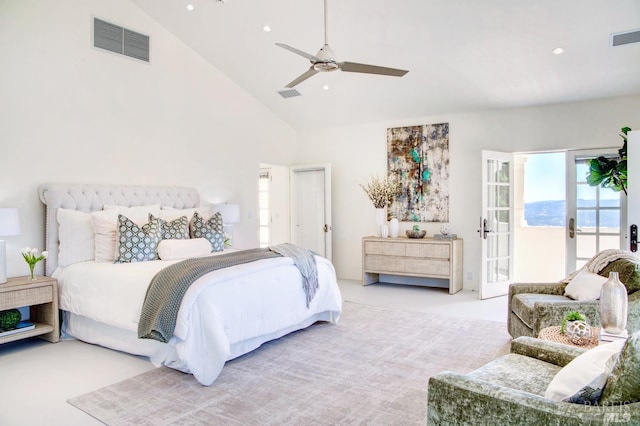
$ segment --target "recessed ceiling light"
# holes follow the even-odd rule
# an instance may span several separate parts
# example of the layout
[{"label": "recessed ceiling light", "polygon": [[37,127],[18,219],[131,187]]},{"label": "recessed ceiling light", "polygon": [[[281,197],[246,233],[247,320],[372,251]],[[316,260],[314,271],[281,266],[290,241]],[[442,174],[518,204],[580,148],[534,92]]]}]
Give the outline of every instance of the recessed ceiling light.
[{"label": "recessed ceiling light", "polygon": [[264,25],[263,27],[263,31],[268,32],[272,31],[271,30],[271,27],[268,25]]},{"label": "recessed ceiling light", "polygon": [[557,47],[552,50],[552,53],[556,55],[560,55],[564,53],[564,48],[560,47]]},{"label": "recessed ceiling light", "polygon": [[194,9],[194,5],[192,4],[188,4],[187,3],[186,8],[189,11],[193,11]]},{"label": "recessed ceiling light", "polygon": [[326,84],[322,86],[322,89],[328,91],[330,89],[329,85]]}]

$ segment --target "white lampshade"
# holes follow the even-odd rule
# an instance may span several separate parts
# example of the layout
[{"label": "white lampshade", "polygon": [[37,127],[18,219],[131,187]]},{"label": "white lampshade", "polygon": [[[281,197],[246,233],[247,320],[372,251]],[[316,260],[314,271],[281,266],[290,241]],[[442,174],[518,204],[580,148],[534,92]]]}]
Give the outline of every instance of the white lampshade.
[{"label": "white lampshade", "polygon": [[227,203],[222,203],[224,204],[219,204],[213,205],[214,209],[220,212],[222,216],[223,222],[225,225],[229,224],[240,223],[240,214],[239,205]]},{"label": "white lampshade", "polygon": [[7,236],[15,236],[20,234],[20,229],[18,212],[18,208],[0,208],[0,237]]}]

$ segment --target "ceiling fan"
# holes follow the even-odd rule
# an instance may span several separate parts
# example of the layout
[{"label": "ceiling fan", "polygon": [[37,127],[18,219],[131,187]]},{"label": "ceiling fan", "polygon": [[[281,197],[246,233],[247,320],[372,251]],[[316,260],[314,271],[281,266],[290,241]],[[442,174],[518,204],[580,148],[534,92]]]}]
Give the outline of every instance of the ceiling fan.
[{"label": "ceiling fan", "polygon": [[284,87],[292,88],[302,82],[319,72],[325,72],[334,71],[339,69],[346,72],[355,72],[400,77],[406,74],[407,70],[398,69],[372,65],[350,62],[338,62],[335,58],[334,53],[328,43],[327,32],[327,0],[324,0],[324,45],[315,56],[295,48],[282,43],[276,43],[276,45],[306,58],[311,62],[310,68],[305,72]]}]

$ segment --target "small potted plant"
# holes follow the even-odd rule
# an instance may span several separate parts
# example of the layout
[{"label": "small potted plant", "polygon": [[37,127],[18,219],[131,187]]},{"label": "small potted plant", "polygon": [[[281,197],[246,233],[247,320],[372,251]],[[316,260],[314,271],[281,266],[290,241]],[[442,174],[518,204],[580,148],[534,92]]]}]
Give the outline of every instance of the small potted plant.
[{"label": "small potted plant", "polygon": [[426,234],[426,230],[420,230],[419,225],[414,225],[411,230],[406,230],[406,235],[410,238],[424,238]]},{"label": "small potted plant", "polygon": [[564,316],[562,320],[560,332],[565,335],[566,328],[569,322],[578,321],[585,321],[586,323],[586,316],[581,313],[577,311],[571,311]]}]

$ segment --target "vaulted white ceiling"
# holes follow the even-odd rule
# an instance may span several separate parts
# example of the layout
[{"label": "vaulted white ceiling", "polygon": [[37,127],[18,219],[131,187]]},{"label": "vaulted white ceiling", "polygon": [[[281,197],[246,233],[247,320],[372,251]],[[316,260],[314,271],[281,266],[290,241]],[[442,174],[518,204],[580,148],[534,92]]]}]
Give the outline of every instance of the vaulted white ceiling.
[{"label": "vaulted white ceiling", "polygon": [[[610,34],[640,28],[640,0],[328,0],[328,40],[338,59],[410,70],[403,78],[342,72],[320,73],[295,87],[301,96],[285,99],[277,92],[310,67],[307,60],[275,45],[279,41],[314,55],[324,43],[323,0],[171,0],[131,0],[139,7],[294,128],[300,130],[486,109],[565,102],[640,93],[640,43],[611,47]],[[563,55],[553,55],[552,50],[557,47],[565,48]],[[193,12],[186,9],[188,3],[194,4]],[[272,27],[270,32],[263,31],[264,24]],[[321,89],[326,83],[331,90]]]}]

